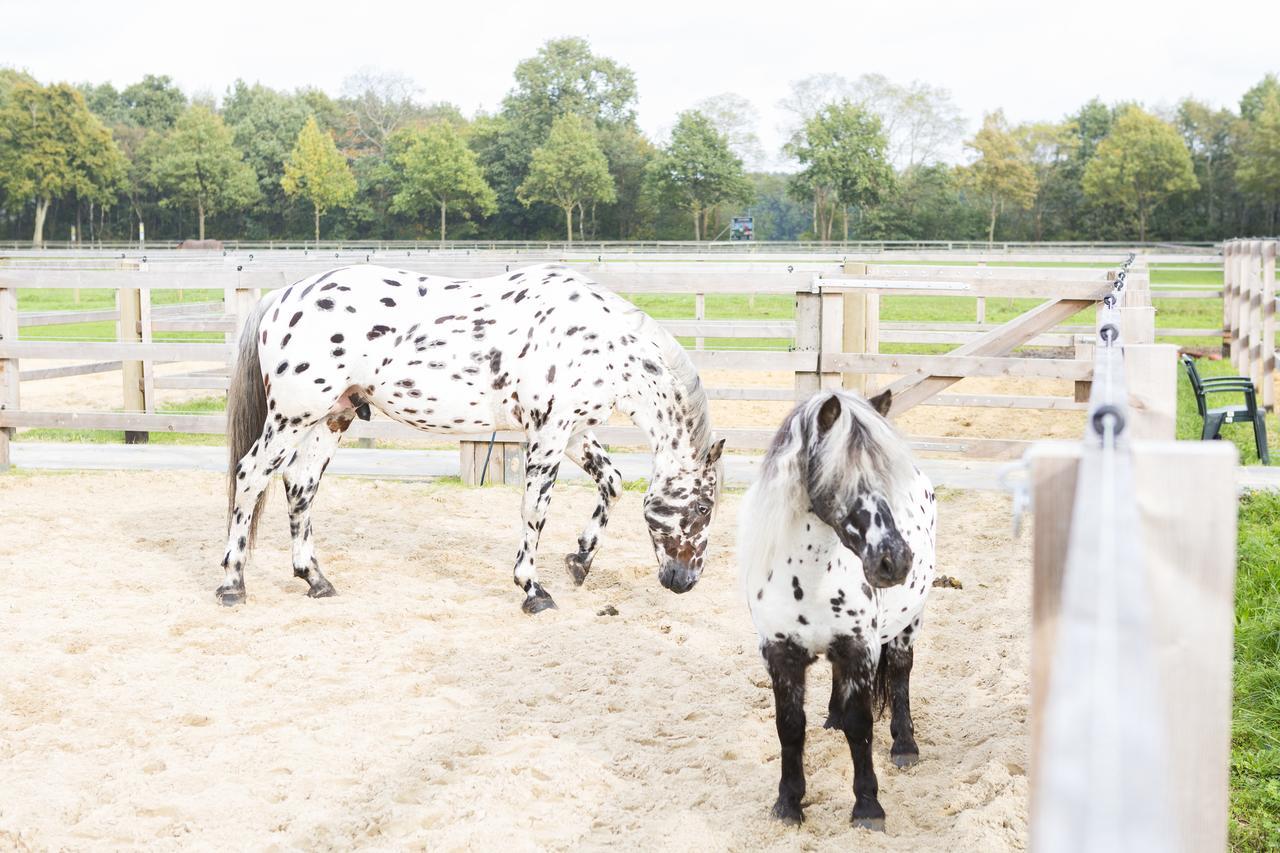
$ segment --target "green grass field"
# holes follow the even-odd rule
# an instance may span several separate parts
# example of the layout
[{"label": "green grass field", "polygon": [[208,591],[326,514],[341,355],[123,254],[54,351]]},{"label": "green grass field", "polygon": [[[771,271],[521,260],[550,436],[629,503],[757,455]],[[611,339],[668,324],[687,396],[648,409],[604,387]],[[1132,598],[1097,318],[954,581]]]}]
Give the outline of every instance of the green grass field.
[{"label": "green grass field", "polygon": [[1231,771],[1230,838],[1233,851],[1280,852],[1280,493],[1257,493],[1245,497],[1240,504],[1236,598],[1236,626]]}]

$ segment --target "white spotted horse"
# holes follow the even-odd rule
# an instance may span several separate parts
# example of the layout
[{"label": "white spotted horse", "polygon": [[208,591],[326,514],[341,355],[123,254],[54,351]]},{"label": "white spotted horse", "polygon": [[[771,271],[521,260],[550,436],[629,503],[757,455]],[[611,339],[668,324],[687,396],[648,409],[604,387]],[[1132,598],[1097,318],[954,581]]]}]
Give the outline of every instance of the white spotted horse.
[{"label": "white spotted horse", "polygon": [[848,392],[827,390],[798,405],[780,427],[740,511],[739,554],[741,578],[775,697],[776,726],[781,748],[781,780],[773,815],[786,822],[803,821],[806,670],[823,653],[832,664],[833,684],[825,727],[843,730],[853,759],[855,803],[851,819],[856,825],[883,830],[885,821],[872,760],[873,705],[891,704],[891,759],[900,768],[919,760],[908,698],[914,643],[935,570],[936,503],[931,482],[913,463],[908,448],[884,417],[892,399],[887,391],[869,401]]},{"label": "white spotted horse", "polygon": [[559,465],[566,456],[585,469],[598,486],[599,502],[566,563],[575,584],[586,580],[612,507],[622,493],[622,477],[590,430],[621,410],[647,435],[654,451],[654,469],[643,506],[664,587],[681,594],[700,578],[713,508],[718,496],[720,442],[711,439],[706,392],[682,347],[650,317],[618,296],[560,265],[538,266],[485,279],[454,280],[364,264],[325,272],[264,296],[246,323],[228,396],[228,541],[223,561],[225,578],[215,594],[227,606],[245,601],[244,570],[266,489],[274,472],[282,473],[288,502],[294,574],[307,582],[312,598],[335,594],[316,561],[310,510],[322,476],[345,430],[374,406],[392,419],[427,432],[453,435],[515,429],[528,436],[526,479],[521,507],[522,540],[515,559],[514,578],[529,614],[556,606],[535,570],[535,556]]}]

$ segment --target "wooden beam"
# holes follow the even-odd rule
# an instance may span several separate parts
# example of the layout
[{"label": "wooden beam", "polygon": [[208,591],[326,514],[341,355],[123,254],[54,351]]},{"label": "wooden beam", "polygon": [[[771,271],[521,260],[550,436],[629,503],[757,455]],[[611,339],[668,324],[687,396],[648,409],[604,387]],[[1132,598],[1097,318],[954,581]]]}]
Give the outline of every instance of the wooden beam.
[{"label": "wooden beam", "polygon": [[[18,358],[0,353],[0,417],[20,409],[20,372]],[[17,289],[0,287],[0,346],[17,339],[18,329]],[[10,441],[14,431],[0,423],[0,472],[10,468]]]},{"label": "wooden beam", "polygon": [[138,343],[17,341],[0,340],[0,358],[76,360],[104,359],[135,360],[148,359],[160,362],[187,361],[229,363],[233,349],[226,344],[204,343],[168,342],[146,344]]},{"label": "wooden beam", "polygon": [[[1017,346],[1093,305],[1095,300],[1060,299],[1048,301],[989,331],[979,338],[952,351],[947,357],[972,356],[1004,356]],[[891,416],[896,416],[954,384],[960,378],[951,376],[906,376],[888,386],[893,394]],[[1063,378],[1082,378],[1074,376]]]},{"label": "wooden beam", "polygon": [[[1092,378],[1092,364],[1074,359],[1057,359],[972,355],[919,355],[838,353],[824,354],[819,359],[820,370],[825,374],[840,372],[883,373],[907,376],[894,385],[910,380],[948,380],[947,386],[965,377],[1033,377],[1078,380]],[[923,398],[911,401],[911,406],[919,403]],[[893,414],[898,414],[900,409],[895,405]],[[895,391],[895,400],[900,395]]]},{"label": "wooden beam", "polygon": [[21,371],[19,375],[22,382],[39,381],[122,370],[122,363],[118,361],[71,365],[54,368],[49,368]]}]

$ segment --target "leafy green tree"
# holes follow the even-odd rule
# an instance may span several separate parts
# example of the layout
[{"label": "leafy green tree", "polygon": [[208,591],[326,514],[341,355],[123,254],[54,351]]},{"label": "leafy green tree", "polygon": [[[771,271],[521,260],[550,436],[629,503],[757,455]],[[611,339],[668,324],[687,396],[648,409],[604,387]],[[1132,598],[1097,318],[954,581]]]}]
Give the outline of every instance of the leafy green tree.
[{"label": "leafy green tree", "polygon": [[987,237],[989,243],[994,241],[994,232],[998,215],[1003,205],[1010,204],[1026,210],[1034,204],[1037,188],[1036,177],[1027,154],[1007,125],[1001,110],[985,115],[982,129],[965,145],[978,153],[978,159],[968,168],[973,185],[989,203],[989,215]]},{"label": "leafy green tree", "polygon": [[232,132],[234,144],[245,154],[245,160],[255,171],[260,197],[247,213],[246,223],[248,235],[262,237],[281,236],[302,231],[303,221],[297,206],[290,204],[283,188],[285,163],[309,117],[315,116],[321,130],[333,131],[334,127],[316,114],[310,93],[288,93],[257,84],[250,85],[237,79],[224,95],[221,116]]},{"label": "leafy green tree", "polygon": [[545,144],[533,151],[527,177],[517,191],[519,200],[527,206],[536,202],[550,203],[560,208],[565,212],[567,240],[573,240],[573,210],[587,203],[612,202],[616,197],[616,189],[605,158],[593,128],[580,116],[569,112],[556,119]]},{"label": "leafy green tree", "polygon": [[1267,231],[1274,234],[1277,220],[1277,209],[1280,205],[1280,92],[1274,92],[1268,97],[1256,114],[1243,145],[1236,178],[1241,188],[1249,198],[1261,204],[1266,211]]},{"label": "leafy green tree", "polygon": [[331,136],[320,129],[314,117],[309,117],[298,135],[297,141],[284,167],[284,175],[280,183],[289,197],[301,196],[312,203],[314,214],[314,236],[317,243],[320,238],[320,218],[327,210],[348,204],[356,193],[357,185],[346,158],[337,148]]},{"label": "leafy green tree", "polygon": [[[495,116],[482,116],[476,120],[469,142],[498,198],[499,209],[492,226],[509,236],[525,236],[553,226],[546,209],[519,204],[519,190],[529,173],[532,151],[544,143],[556,118],[572,113],[583,118],[600,133],[602,149],[610,159],[610,169],[624,190],[630,190],[633,184],[621,185],[629,165],[611,159],[615,153],[627,158],[636,154],[636,147],[610,132],[622,128],[635,128],[636,83],[631,70],[610,59],[593,54],[588,43],[579,37],[546,41],[534,57],[521,61],[515,69],[515,85],[504,99],[501,111]],[[639,198],[639,191],[619,195],[619,207],[635,203]],[[614,210],[617,219],[635,221],[635,210]]]},{"label": "leafy green tree", "polygon": [[1182,220],[1183,233],[1198,239],[1212,239],[1225,235],[1224,220],[1235,192],[1236,148],[1241,131],[1239,118],[1228,109],[1214,110],[1204,103],[1187,97],[1178,105],[1174,123],[1189,151],[1200,188]]},{"label": "leafy green tree", "polygon": [[[655,212],[652,203],[652,193],[646,193],[646,178],[649,166],[657,155],[657,149],[638,128],[629,123],[603,126],[598,133],[602,150],[607,158],[616,189],[616,201],[603,210],[599,229],[620,239],[639,239],[641,235],[651,233]],[[598,229],[593,206],[591,232],[593,239]]]},{"label": "leafy green tree", "polygon": [[438,210],[441,242],[446,240],[447,212],[452,209],[468,216],[472,210],[486,216],[497,209],[496,196],[485,180],[474,152],[469,149],[457,129],[448,122],[436,122],[425,127],[406,131],[406,144],[397,154],[396,163],[401,167],[399,189],[392,201],[392,210],[403,213],[418,214],[427,209]]},{"label": "leafy green tree", "polygon": [[880,202],[894,187],[894,173],[887,156],[888,143],[879,117],[848,100],[822,108],[805,123],[800,137],[787,147],[788,153],[799,161],[803,168],[796,178],[798,184],[816,193],[829,193],[833,202],[824,221],[820,220],[819,239],[830,240],[836,206],[843,210],[844,240],[848,240],[848,208],[854,206],[863,210]]},{"label": "leafy green tree", "polygon": [[33,241],[42,246],[45,221],[51,202],[68,195],[108,205],[124,179],[126,163],[108,130],[88,109],[80,92],[65,83],[44,87],[23,79],[11,84],[0,108],[0,182],[11,199],[33,199],[35,204]]},{"label": "leafy green tree", "polygon": [[1137,107],[1129,107],[1120,114],[1085,170],[1083,185],[1086,196],[1105,203],[1116,204],[1137,218],[1139,241],[1146,241],[1148,222],[1153,211],[1173,194],[1196,190],[1198,186],[1188,148],[1172,126]]},{"label": "leafy green tree", "polygon": [[1039,241],[1045,239],[1046,226],[1045,218],[1058,212],[1065,198],[1069,197],[1069,190],[1064,184],[1067,180],[1067,166],[1072,160],[1078,140],[1071,123],[1036,122],[1019,126],[1013,130],[1027,156],[1027,160],[1035,175],[1036,191],[1030,210],[1032,225],[1032,239]]},{"label": "leafy green tree", "polygon": [[717,206],[730,201],[750,202],[754,192],[747,179],[740,159],[733,154],[724,136],[718,132],[707,117],[693,109],[679,114],[668,144],[653,163],[651,173],[663,197],[693,215],[694,240],[702,240],[710,218]]},{"label": "leafy green tree", "polygon": [[148,129],[163,131],[173,127],[187,105],[187,98],[168,75],[147,75],[139,82],[126,87],[120,94],[128,122]]},{"label": "leafy green tree", "polygon": [[258,198],[256,178],[252,168],[244,162],[242,153],[235,147],[231,131],[217,114],[205,105],[192,105],[181,115],[163,141],[164,152],[154,161],[151,181],[164,195],[163,206],[194,206],[197,212],[199,239],[204,240],[206,215],[245,208]]},{"label": "leafy green tree", "polygon": [[1240,104],[1240,117],[1251,122],[1256,120],[1265,107],[1267,102],[1272,96],[1280,95],[1280,80],[1275,73],[1267,73],[1260,82],[1252,87],[1242,96]]}]

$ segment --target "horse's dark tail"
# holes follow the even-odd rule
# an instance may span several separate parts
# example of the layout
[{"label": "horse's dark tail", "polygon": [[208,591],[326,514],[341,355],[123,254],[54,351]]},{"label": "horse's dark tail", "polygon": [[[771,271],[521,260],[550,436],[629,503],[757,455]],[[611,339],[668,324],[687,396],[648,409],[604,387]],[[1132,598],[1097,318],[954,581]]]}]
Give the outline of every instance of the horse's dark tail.
[{"label": "horse's dark tail", "polygon": [[[228,530],[234,514],[237,489],[237,471],[239,464],[262,433],[267,414],[267,397],[260,366],[258,348],[258,330],[268,303],[264,300],[257,305],[245,323],[238,346],[237,357],[232,371],[228,393],[227,416],[228,476]],[[264,490],[254,507],[249,536],[249,547],[253,543],[261,510],[268,493]]]},{"label": "horse's dark tail", "polygon": [[882,644],[881,651],[875,675],[872,704],[874,708],[878,700],[877,717],[882,716],[890,698],[890,686],[888,682],[887,666],[888,644]]}]

